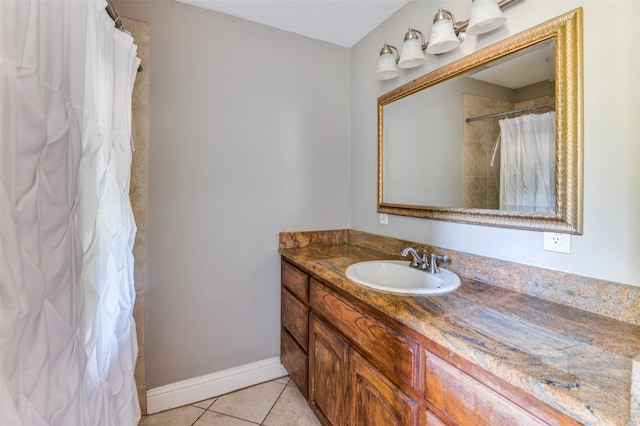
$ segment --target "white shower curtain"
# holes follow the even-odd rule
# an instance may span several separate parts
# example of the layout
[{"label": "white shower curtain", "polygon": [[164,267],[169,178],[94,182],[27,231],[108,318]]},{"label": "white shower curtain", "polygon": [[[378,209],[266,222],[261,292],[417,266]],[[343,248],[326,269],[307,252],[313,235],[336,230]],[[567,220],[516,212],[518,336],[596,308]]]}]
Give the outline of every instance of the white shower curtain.
[{"label": "white shower curtain", "polygon": [[131,158],[131,94],[138,62],[131,37],[115,29],[102,0],[1,0],[0,11],[0,425],[67,425],[136,425],[140,416],[134,376],[137,347],[132,313],[134,300],[132,244],[136,230],[128,196]]},{"label": "white shower curtain", "polygon": [[542,114],[530,114],[499,121],[500,129],[500,149],[501,153],[500,174],[500,209],[504,210],[524,212],[544,212],[551,213],[555,212],[555,111]]}]

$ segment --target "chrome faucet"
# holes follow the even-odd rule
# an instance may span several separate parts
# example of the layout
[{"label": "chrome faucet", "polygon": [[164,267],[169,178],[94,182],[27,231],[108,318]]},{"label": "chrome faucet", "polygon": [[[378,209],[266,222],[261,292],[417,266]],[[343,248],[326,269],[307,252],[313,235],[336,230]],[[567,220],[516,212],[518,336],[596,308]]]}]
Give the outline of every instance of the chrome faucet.
[{"label": "chrome faucet", "polygon": [[440,255],[433,252],[428,258],[426,250],[423,250],[421,257],[414,248],[410,247],[406,247],[401,251],[401,256],[406,256],[410,254],[412,256],[412,260],[410,266],[413,267],[425,270],[430,273],[439,273],[440,270],[437,264],[438,261],[445,262],[450,259],[446,256]]},{"label": "chrome faucet", "polygon": [[415,249],[410,247],[405,247],[401,253],[401,256],[406,256],[411,254],[413,259],[410,266],[422,269],[428,269],[428,263],[427,254],[426,250],[423,250],[422,257],[420,257]]}]

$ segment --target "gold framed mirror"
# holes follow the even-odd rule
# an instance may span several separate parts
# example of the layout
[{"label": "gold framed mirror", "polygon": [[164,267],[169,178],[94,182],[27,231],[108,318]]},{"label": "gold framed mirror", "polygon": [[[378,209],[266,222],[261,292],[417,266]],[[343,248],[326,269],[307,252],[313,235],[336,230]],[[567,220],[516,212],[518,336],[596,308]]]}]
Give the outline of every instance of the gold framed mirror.
[{"label": "gold framed mirror", "polygon": [[[582,234],[583,153],[582,12],[579,8],[501,41],[418,78],[378,98],[378,212],[407,216],[493,226],[577,234]],[[528,139],[518,148],[512,148],[506,125],[515,124],[523,114],[536,121],[545,118],[549,132],[544,143]],[[529,168],[530,157],[519,163],[510,163],[513,152],[534,151],[544,153],[544,161]],[[520,176],[515,180],[511,175],[534,169],[539,170],[534,177]],[[498,73],[507,76],[509,81],[497,78]],[[530,76],[539,67],[541,76]]]}]

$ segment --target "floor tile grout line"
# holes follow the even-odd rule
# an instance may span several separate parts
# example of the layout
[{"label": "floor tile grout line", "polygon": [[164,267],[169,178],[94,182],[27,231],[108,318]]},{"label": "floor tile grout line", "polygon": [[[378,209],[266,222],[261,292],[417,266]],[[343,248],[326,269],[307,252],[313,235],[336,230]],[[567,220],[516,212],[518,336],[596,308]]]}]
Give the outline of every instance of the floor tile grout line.
[{"label": "floor tile grout line", "polygon": [[[282,394],[291,381],[289,378],[285,383],[278,382],[274,379],[263,383],[273,382],[278,384],[283,385],[283,388],[267,413],[262,420],[258,423],[250,420],[225,413],[219,412],[213,409],[213,406],[217,399],[225,395],[221,395],[217,397],[214,397],[215,399],[204,412],[209,411],[218,414],[244,421],[253,424],[258,425],[262,425],[280,398]],[[258,385],[253,385],[243,389],[239,389],[242,390],[247,389]],[[229,393],[226,395],[237,392],[238,391],[234,391]],[[196,421],[200,419],[198,418]]]},{"label": "floor tile grout line", "polygon": [[226,417],[234,418],[242,421],[245,422],[256,425],[261,425],[261,423],[257,423],[253,421],[249,420],[243,418],[228,414],[219,412],[212,410],[204,410],[210,412],[222,415]]},{"label": "floor tile grout line", "polygon": [[[239,417],[220,412],[210,409],[203,409],[200,407],[195,407],[203,410],[202,414],[189,426],[194,426],[206,412],[209,412],[222,415],[223,416],[233,418],[249,423],[256,425],[261,425],[261,423],[257,423],[253,421],[249,420]],[[213,404],[213,402],[210,406],[210,408]]]},{"label": "floor tile grout line", "polygon": [[[207,410],[206,409],[202,409],[202,413],[193,421],[195,422],[192,422],[190,426],[194,426],[197,421],[202,417]],[[201,409],[200,407],[196,407],[196,408],[200,408]]]},{"label": "floor tile grout line", "polygon": [[216,401],[219,397],[218,396],[210,398],[208,399],[213,399],[213,400],[206,408],[195,405],[203,401],[199,401],[195,403],[189,404],[190,405],[198,408],[202,408],[205,410],[209,410],[209,409]]},{"label": "floor tile grout line", "polygon": [[281,391],[273,404],[265,416],[262,420],[260,424],[260,425],[264,425],[265,420],[266,420],[273,409],[281,397],[284,392],[284,391],[288,385],[288,381],[286,385],[285,383]]},{"label": "floor tile grout line", "polygon": [[[188,404],[196,408],[198,408],[203,410],[202,412],[194,421],[190,426],[194,426],[200,419],[208,410],[208,408],[205,408],[199,407],[193,404]],[[217,398],[217,397],[212,398],[215,399],[207,406],[210,407],[211,407]]]}]

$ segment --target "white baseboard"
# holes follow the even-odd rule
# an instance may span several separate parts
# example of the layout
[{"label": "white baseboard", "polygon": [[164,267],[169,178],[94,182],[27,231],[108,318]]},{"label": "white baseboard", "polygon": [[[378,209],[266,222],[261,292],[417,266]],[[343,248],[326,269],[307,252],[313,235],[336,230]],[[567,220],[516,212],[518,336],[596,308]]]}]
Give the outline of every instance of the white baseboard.
[{"label": "white baseboard", "polygon": [[280,361],[280,357],[274,357],[210,374],[147,390],[147,413],[150,414],[197,402],[280,377],[288,374]]}]

